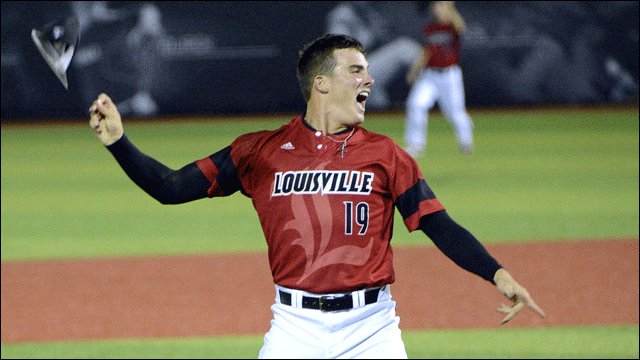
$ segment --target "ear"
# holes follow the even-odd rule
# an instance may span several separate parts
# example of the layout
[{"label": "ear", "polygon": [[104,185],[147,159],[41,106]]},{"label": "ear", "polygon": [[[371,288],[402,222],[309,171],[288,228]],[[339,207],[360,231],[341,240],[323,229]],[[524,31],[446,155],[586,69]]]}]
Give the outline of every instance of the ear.
[{"label": "ear", "polygon": [[329,78],[323,75],[317,75],[314,80],[314,86],[318,92],[322,93],[320,94],[325,94],[329,92]]}]

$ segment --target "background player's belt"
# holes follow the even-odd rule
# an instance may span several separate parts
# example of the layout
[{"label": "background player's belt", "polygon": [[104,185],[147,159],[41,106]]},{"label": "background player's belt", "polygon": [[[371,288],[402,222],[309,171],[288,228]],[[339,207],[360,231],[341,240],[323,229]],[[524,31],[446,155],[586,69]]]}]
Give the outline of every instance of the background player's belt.
[{"label": "background player's belt", "polygon": [[[302,296],[302,308],[319,310],[327,312],[353,309],[353,297],[352,293],[348,293],[341,296],[322,296],[318,297]],[[365,291],[364,295],[365,305],[377,302],[379,293],[381,289],[379,286],[379,288],[369,289]],[[279,289],[280,301],[282,304],[292,306],[291,294]]]},{"label": "background player's belt", "polygon": [[450,65],[452,66],[444,67],[430,67],[427,69],[435,72],[442,73],[443,73],[447,72],[452,69],[458,66],[456,65]]}]

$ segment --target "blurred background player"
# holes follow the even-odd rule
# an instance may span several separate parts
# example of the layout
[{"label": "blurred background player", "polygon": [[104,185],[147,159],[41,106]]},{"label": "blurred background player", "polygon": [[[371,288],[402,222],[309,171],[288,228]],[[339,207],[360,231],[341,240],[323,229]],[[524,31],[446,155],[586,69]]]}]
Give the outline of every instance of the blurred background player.
[{"label": "blurred background player", "polygon": [[[330,10],[326,17],[326,33],[333,34],[344,34],[358,39],[367,49],[368,71],[371,77],[375,79],[376,85],[367,100],[367,109],[378,110],[385,110],[394,107],[394,99],[389,90],[393,86],[399,83],[403,85],[403,74],[408,70],[421,51],[420,36],[421,30],[424,24],[420,24],[421,20],[418,16],[418,3],[411,1],[395,1],[391,2],[375,1],[346,1],[340,3]],[[394,91],[398,92],[398,87]]]},{"label": "blurred background player", "polygon": [[413,64],[406,77],[407,83],[412,84],[406,104],[406,113],[405,136],[406,150],[412,157],[419,157],[425,148],[428,113],[437,100],[440,110],[454,128],[461,153],[470,153],[473,149],[473,123],[465,108],[465,98],[462,71],[459,65],[460,41],[460,36],[466,28],[466,23],[459,13],[455,8],[453,1],[434,1],[429,4],[429,10],[434,19],[424,30],[425,45],[423,49]]}]

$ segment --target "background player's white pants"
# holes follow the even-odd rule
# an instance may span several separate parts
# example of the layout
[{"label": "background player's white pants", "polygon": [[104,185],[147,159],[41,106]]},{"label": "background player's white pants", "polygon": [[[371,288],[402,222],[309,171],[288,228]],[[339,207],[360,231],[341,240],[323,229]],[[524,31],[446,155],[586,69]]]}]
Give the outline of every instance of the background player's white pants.
[{"label": "background player's white pants", "polygon": [[[399,327],[399,319],[395,312],[396,302],[391,300],[389,286],[379,293],[378,302],[346,311],[326,312],[280,304],[276,296],[276,303],[271,308],[274,315],[269,332],[264,336],[264,345],[260,351],[259,358],[403,358],[407,358]],[[291,296],[295,304],[297,295]],[[276,286],[276,290],[285,289]]]},{"label": "background player's white pants", "polygon": [[465,99],[462,72],[459,66],[452,66],[442,73],[427,68],[421,72],[409,93],[406,106],[405,141],[407,148],[412,147],[422,150],[426,147],[428,112],[437,102],[442,113],[454,128],[460,148],[465,151],[469,151],[473,143],[473,137],[472,133],[473,123],[465,108]]},{"label": "background player's white pants", "polygon": [[411,65],[422,49],[422,46],[416,41],[407,37],[400,37],[367,54],[367,59],[369,66],[368,71],[370,76],[374,79],[375,83],[367,100],[367,108],[376,109],[385,109],[392,105],[389,97],[388,88],[394,80],[402,71],[406,71]]}]

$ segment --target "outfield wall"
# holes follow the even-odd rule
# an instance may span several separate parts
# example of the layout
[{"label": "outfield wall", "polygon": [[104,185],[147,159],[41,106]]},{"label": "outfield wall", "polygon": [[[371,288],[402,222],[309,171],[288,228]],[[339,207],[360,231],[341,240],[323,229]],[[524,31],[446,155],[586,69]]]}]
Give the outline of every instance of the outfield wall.
[{"label": "outfield wall", "polygon": [[[421,2],[106,2],[106,8],[97,2],[2,2],[2,119],[43,118],[73,118],[84,116],[90,104],[101,91],[110,94],[123,114],[143,117],[182,114],[234,114],[302,111],[304,106],[295,75],[297,53],[304,44],[327,32],[346,32],[365,43],[377,84],[367,109],[402,110],[409,89],[403,80],[410,61],[421,40],[420,28],[429,20]],[[638,16],[638,1],[597,2],[457,2],[458,9],[467,21],[468,29],[462,40],[461,63],[464,72],[466,97],[469,107],[488,106],[568,104],[638,103]],[[70,89],[66,92],[38,53],[30,38],[30,30],[72,14],[80,18],[81,30],[79,45],[69,71]],[[385,93],[387,101],[375,100],[375,96]]]}]

